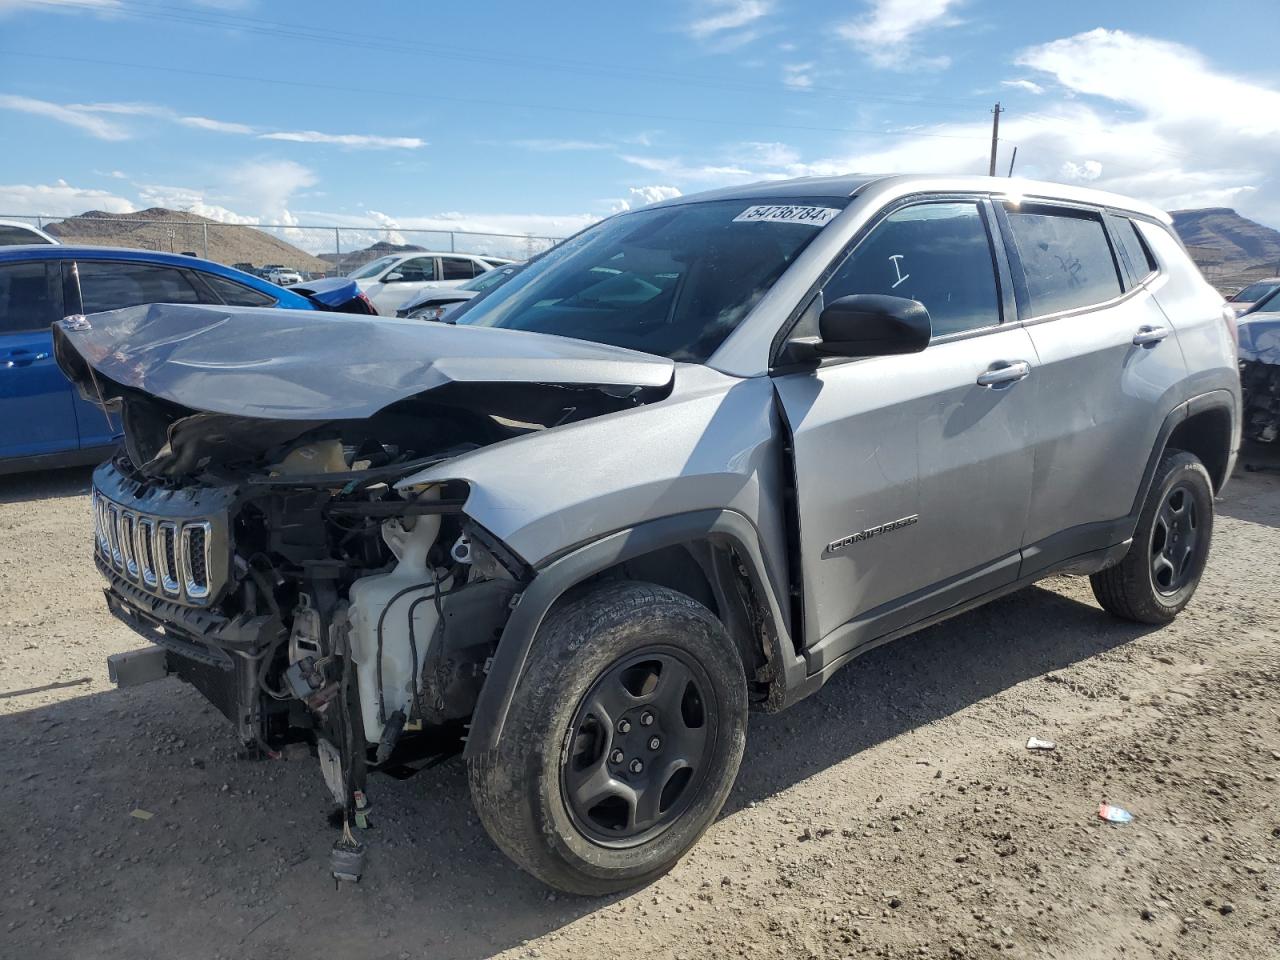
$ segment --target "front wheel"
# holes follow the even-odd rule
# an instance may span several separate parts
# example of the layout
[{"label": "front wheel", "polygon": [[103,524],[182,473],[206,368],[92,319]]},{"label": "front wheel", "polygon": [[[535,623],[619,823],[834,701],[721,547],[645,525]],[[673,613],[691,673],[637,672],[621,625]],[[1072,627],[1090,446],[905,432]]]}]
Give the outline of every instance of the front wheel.
[{"label": "front wheel", "polygon": [[745,677],[738,652],[718,619],[705,607],[679,592],[647,583],[615,582],[597,586],[553,609],[539,631],[501,740],[493,751],[467,764],[474,805],[487,832],[507,855],[545,883],[572,894],[601,895],[645,883],[667,871],[693,845],[718,814],[732,786],[744,748],[747,711]]},{"label": "front wheel", "polygon": [[1200,460],[1191,453],[1170,450],[1161,461],[1144,504],[1129,552],[1119,564],[1090,577],[1095,596],[1104,609],[1119,617],[1150,625],[1170,622],[1189,602],[1197,587],[1207,562],[1214,520],[1213,491],[1210,477]]}]

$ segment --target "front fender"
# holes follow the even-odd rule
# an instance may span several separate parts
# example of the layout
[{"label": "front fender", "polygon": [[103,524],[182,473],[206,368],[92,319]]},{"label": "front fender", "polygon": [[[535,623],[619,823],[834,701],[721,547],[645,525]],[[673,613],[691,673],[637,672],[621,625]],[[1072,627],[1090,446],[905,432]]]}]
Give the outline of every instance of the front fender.
[{"label": "front fender", "polygon": [[751,522],[741,514],[730,510],[705,510],[661,518],[614,533],[568,552],[538,570],[523,592],[504,629],[475,708],[465,750],[466,757],[473,757],[495,748],[503,734],[506,721],[537,632],[552,606],[567,590],[595,574],[626,561],[663,548],[702,541],[722,541],[730,545],[743,564],[754,591],[765,607],[778,637],[775,654],[780,660],[781,683],[792,690],[804,680],[805,668],[786,634],[784,615],[779,603],[781,585],[772,581],[762,553],[759,535]]}]

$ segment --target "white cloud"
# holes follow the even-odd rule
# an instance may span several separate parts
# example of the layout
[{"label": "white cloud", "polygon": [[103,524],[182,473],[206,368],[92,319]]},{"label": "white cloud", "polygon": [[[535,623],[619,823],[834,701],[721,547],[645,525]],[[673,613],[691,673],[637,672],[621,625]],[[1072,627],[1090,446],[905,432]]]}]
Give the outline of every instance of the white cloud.
[{"label": "white cloud", "polygon": [[[1117,191],[1138,195],[1169,208],[1221,203],[1224,197],[1235,197],[1268,222],[1280,223],[1280,90],[1212,67],[1198,51],[1183,45],[1120,31],[1097,29],[1027,49],[1016,58],[1018,65],[1044,72],[1076,99],[1074,105],[1060,104],[1044,122],[1027,125],[1031,161],[1051,175],[1058,163],[1089,158],[1103,164],[1095,183]],[[1076,117],[1087,132],[1087,140],[1076,137],[1061,119]]]},{"label": "white cloud", "polygon": [[524,139],[512,141],[512,145],[539,152],[566,152],[602,150],[611,148],[613,144],[597,141],[566,139]]},{"label": "white cloud", "polygon": [[235,122],[229,122],[198,116],[183,116],[178,118],[176,122],[189,127],[215,132],[248,135],[254,133],[254,128],[246,124]]},{"label": "white cloud", "polygon": [[686,31],[696,39],[705,39],[728,32],[739,30],[756,22],[770,13],[773,7],[773,0],[703,0],[704,15],[688,24]]},{"label": "white cloud", "polygon": [[668,185],[649,185],[651,186],[629,187],[630,194],[633,200],[642,205],[649,204],[669,199],[673,199],[682,195],[682,191],[676,187]]},{"label": "white cloud", "polygon": [[1070,182],[1078,182],[1085,183],[1097,180],[1102,175],[1103,165],[1095,160],[1085,160],[1079,163],[1071,160],[1065,160],[1060,169],[1060,178]]},{"label": "white cloud", "polygon": [[907,70],[924,68],[937,69],[949,65],[950,61],[946,56],[925,57],[918,53],[917,42],[919,35],[929,30],[955,25],[958,21],[951,12],[963,0],[869,0],[869,10],[856,19],[840,25],[836,31],[863,54],[873,66],[884,69]]},{"label": "white cloud", "polygon": [[0,211],[13,214],[42,214],[54,216],[70,216],[94,209],[114,213],[131,212],[136,208],[132,201],[103,190],[74,187],[61,178],[51,184],[18,184],[0,185]]},{"label": "white cloud", "polygon": [[242,208],[255,211],[264,219],[290,223],[289,202],[293,194],[318,183],[317,175],[310,168],[291,160],[263,159],[246,162],[231,170],[226,178],[225,191]]},{"label": "white cloud", "polygon": [[1045,91],[1041,85],[1027,79],[1001,80],[1003,86],[1019,89],[1034,95],[1042,95]]},{"label": "white cloud", "polygon": [[0,94],[0,110],[11,110],[48,118],[77,128],[99,139],[116,141],[130,139],[134,133],[120,122],[106,117],[140,117],[153,118],[204,131],[257,137],[261,139],[305,143],[332,144],[354,148],[381,149],[417,149],[427,145],[426,141],[416,137],[399,137],[364,134],[333,134],[310,130],[296,131],[267,131],[242,122],[218,120],[199,116],[180,115],[169,107],[156,104],[136,102],[109,102],[61,104],[18,95]]},{"label": "white cloud", "polygon": [[611,213],[622,212],[644,206],[664,200],[676,198],[682,195],[682,191],[678,187],[667,185],[649,185],[651,186],[629,187],[629,197],[616,199],[612,201],[609,208]]},{"label": "white cloud", "polygon": [[[1244,215],[1280,226],[1280,90],[1217,70],[1192,49],[1158,40],[1111,31],[1093,31],[1029,49],[1016,57],[1020,66],[1037,72],[1034,82],[1061,95],[1045,94],[1039,112],[1010,111],[1002,117],[998,170],[1006,171],[1014,145],[1018,146],[1017,173],[1021,176],[1079,182],[1138,197],[1168,209],[1194,206],[1239,204]],[[807,156],[788,144],[755,141],[729,145],[698,163],[675,156],[626,155],[622,159],[682,188],[702,188],[771,178],[866,173],[986,173],[990,119],[975,117],[972,121],[924,125],[891,137],[853,140],[846,150]]]},{"label": "white cloud", "polygon": [[813,84],[812,71],[815,65],[813,62],[783,65],[783,82],[786,87],[797,90],[803,90],[811,88]]},{"label": "white cloud", "polygon": [[118,124],[100,117],[97,111],[74,106],[64,105],[23,96],[0,94],[0,108],[45,117],[81,130],[98,139],[113,141],[129,139],[130,133]]},{"label": "white cloud", "polygon": [[259,139],[305,143],[333,144],[357,148],[369,148],[376,149],[397,148],[416,149],[427,145],[427,141],[414,137],[394,137],[374,135],[346,134],[331,134],[309,130],[302,131],[280,131],[258,134]]},{"label": "white cloud", "polygon": [[690,164],[678,157],[663,157],[622,154],[620,159],[633,165],[652,172],[662,174],[668,178],[688,183],[699,183],[717,185],[725,183],[740,182],[751,176],[751,171],[741,166],[734,165]]}]

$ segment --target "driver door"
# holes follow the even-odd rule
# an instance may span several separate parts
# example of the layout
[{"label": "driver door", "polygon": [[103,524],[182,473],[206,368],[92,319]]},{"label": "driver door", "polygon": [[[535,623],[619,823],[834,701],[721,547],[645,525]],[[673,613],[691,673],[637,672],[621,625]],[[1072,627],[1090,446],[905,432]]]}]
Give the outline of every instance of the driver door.
[{"label": "driver door", "polygon": [[[823,303],[851,294],[883,294],[916,300],[928,307],[934,332],[929,346],[919,354],[826,361],[817,369],[774,377],[793,443],[799,517],[807,656],[811,672],[827,667],[841,657],[970,598],[1011,583],[1016,577],[1031,491],[1033,459],[1031,422],[1037,360],[1030,338],[1021,327],[1002,325],[1002,318],[1017,319],[997,265],[994,225],[988,207],[973,199],[908,204],[885,216],[846,258],[820,292]],[[820,303],[806,314],[817,320]]]}]

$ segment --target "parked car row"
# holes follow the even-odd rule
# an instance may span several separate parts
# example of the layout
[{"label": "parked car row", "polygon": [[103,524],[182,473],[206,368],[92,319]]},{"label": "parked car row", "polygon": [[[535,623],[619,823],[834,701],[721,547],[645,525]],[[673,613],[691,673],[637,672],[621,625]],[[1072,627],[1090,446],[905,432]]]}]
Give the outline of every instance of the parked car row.
[{"label": "parked car row", "polygon": [[78,394],[54,363],[51,324],[65,316],[95,313],[143,304],[220,304],[225,306],[376,313],[352,281],[340,278],[310,282],[287,290],[255,276],[213,262],[189,256],[132,249],[50,244],[0,246],[0,474],[34,467],[96,462],[109,452],[119,434],[120,424]]},{"label": "parked car row", "polygon": [[454,287],[429,287],[407,301],[395,312],[397,317],[438,321],[461,304],[467,302],[483,293],[497,288],[513,277],[521,268],[521,264],[508,264],[482,273]]},{"label": "parked car row", "polygon": [[455,288],[492,270],[496,267],[513,263],[510,259],[467,254],[415,251],[381,257],[364,265],[349,275],[361,288],[383,315],[394,315],[409,301],[425,290]]}]

